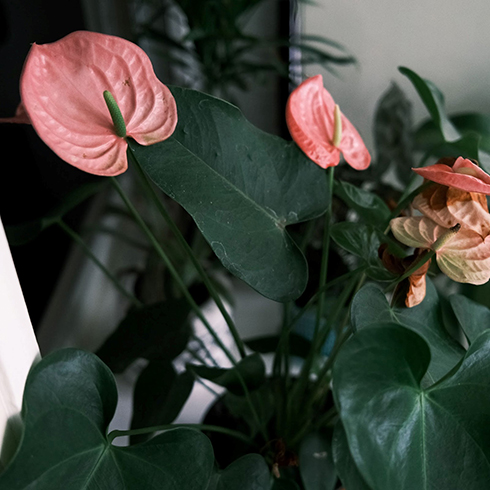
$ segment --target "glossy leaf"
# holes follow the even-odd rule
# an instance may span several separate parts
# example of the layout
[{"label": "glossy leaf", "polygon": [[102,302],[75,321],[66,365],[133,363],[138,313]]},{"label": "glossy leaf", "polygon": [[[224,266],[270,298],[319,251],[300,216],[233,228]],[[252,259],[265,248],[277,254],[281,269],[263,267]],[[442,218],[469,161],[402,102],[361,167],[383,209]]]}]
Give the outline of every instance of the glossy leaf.
[{"label": "glossy leaf", "polygon": [[258,130],[245,119],[237,108],[228,103],[196,91],[172,87],[172,91],[177,103],[179,114],[179,123],[173,136],[164,142],[146,148],[130,141],[130,150],[157,186],[183,206],[190,214],[220,260],[228,270],[265,296],[280,301],[295,299],[303,292],[307,279],[307,265],[304,257],[284,227],[321,215],[326,210],[328,199],[324,171],[304,156],[294,144]]},{"label": "glossy leaf", "polygon": [[362,330],[345,344],[336,361],[333,372],[334,397],[346,432],[350,450],[358,468],[369,486],[378,490],[403,490],[441,488],[448,490],[478,490],[485,487],[490,479],[490,428],[487,422],[490,406],[490,331],[484,332],[472,345],[458,368],[432,387],[422,388],[421,381],[430,361],[429,347],[419,335],[403,327],[392,325]]},{"label": "glossy leaf", "polygon": [[25,424],[25,429],[20,448],[14,459],[0,477],[0,488],[15,490],[27,489],[48,490],[63,488],[74,490],[111,490],[117,488],[136,490],[144,488],[174,488],[180,490],[194,490],[206,487],[212,473],[214,460],[212,447],[208,439],[201,433],[188,429],[172,429],[143,444],[131,447],[115,447],[106,438],[107,427],[114,414],[117,401],[117,393],[115,381],[110,371],[95,355],[74,349],[66,349],[47,356],[31,370],[26,383],[22,416]]},{"label": "glossy leaf", "polygon": [[443,376],[458,363],[464,354],[464,350],[448,333],[445,328],[441,311],[441,306],[437,292],[431,281],[427,278],[426,293],[425,298],[420,305],[410,308],[394,306],[390,306],[382,289],[374,284],[367,284],[357,293],[352,302],[351,309],[351,316],[353,324],[356,330],[361,330],[365,328],[371,328],[388,323],[394,323],[414,331],[421,335],[430,346],[431,360],[424,382],[431,384]]},{"label": "glossy leaf", "polygon": [[115,330],[106,340],[96,353],[111,369],[115,373],[123,372],[136,358],[142,358],[150,360],[165,360],[170,361],[176,358],[185,348],[189,340],[191,331],[188,322],[190,307],[185,299],[167,301],[131,309]]},{"label": "glossy leaf", "polygon": [[335,463],[335,468],[344,487],[353,490],[371,490],[366,483],[355,463],[350,452],[345,431],[340,421],[338,421],[334,428],[332,443],[333,458]]},{"label": "glossy leaf", "polygon": [[301,441],[298,457],[299,457],[299,468],[303,484],[305,490],[334,490],[337,479],[337,475],[332,457],[332,451],[331,440],[324,434],[316,432],[308,435]]},{"label": "glossy leaf", "polygon": [[244,390],[239,377],[240,374],[248,389],[253,391],[261,386],[265,381],[265,364],[260,354],[255,353],[244,358],[238,363],[236,368],[224,368],[210,367],[202,365],[188,365],[188,369],[201,377],[226,388],[231,393],[238,395],[244,395]]},{"label": "glossy leaf", "polygon": [[460,325],[464,332],[469,343],[471,344],[481,333],[490,328],[490,309],[460,294],[454,294],[449,297],[450,304]]},{"label": "glossy leaf", "polygon": [[380,197],[373,193],[360,188],[344,181],[336,181],[334,187],[334,194],[345,202],[347,205],[358,213],[360,217],[370,224],[374,225],[380,229],[384,229],[388,223],[391,214],[390,210]]},{"label": "glossy leaf", "polygon": [[441,132],[445,140],[450,142],[455,141],[461,138],[461,134],[452,123],[446,114],[444,104],[444,99],[440,90],[430,81],[422,78],[417,74],[411,70],[405,67],[400,67],[399,71],[409,79],[418,93],[429,113],[432,119]]},{"label": "glossy leaf", "polygon": [[[140,374],[134,387],[133,402],[133,414],[131,422],[131,429],[138,429],[172,423],[179,414],[190,395],[193,388],[195,379],[190,372],[177,373],[171,362],[167,361],[151,361]],[[131,436],[131,442],[136,443],[146,440],[150,434],[144,435]]]}]

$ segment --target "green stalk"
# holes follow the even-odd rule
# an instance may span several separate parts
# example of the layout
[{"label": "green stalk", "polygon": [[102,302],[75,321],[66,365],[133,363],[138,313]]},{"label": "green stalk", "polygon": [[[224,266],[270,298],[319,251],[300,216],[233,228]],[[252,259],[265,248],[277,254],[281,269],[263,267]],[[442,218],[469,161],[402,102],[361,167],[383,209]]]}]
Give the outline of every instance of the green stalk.
[{"label": "green stalk", "polygon": [[129,153],[142,183],[145,189],[169,227],[176,237],[181,246],[190,259],[204,283],[211,297],[217,306],[226,322],[242,358],[246,356],[244,343],[239,334],[233,321],[215,288],[204,269],[191,248],[183,236],[181,232],[163,205],[156,193],[154,188],[133,153],[129,149]]},{"label": "green stalk", "polygon": [[143,303],[139,301],[136,297],[129,292],[121,285],[119,281],[104,265],[93,253],[78,233],[76,232],[60,218],[57,223],[82,249],[86,255],[90,258],[112,283],[118,291],[132,302],[134,306],[139,307],[143,306]]},{"label": "green stalk", "polygon": [[[322,257],[320,276],[319,288],[323,288],[325,286],[328,272],[328,263],[330,243],[330,234],[332,215],[332,200],[334,177],[334,167],[329,167],[327,171],[327,184],[329,199],[329,204],[325,216],[324,234],[323,238]],[[317,337],[324,312],[325,294],[324,292],[319,296],[318,303],[318,307],[314,335],[314,339]]]},{"label": "green stalk", "polygon": [[[224,353],[235,368],[237,367],[237,362],[229,350],[224,344],[211,326],[192,296],[175,268],[155,237],[131,202],[118,182],[114,177],[111,177],[111,182],[117,192],[125,204],[135,220],[147,237],[157,253],[164,263],[189,304],[192,310],[201,321],[214,340]],[[237,377],[244,391],[245,397],[250,407],[252,413],[258,426],[261,429],[264,439],[267,440],[267,435],[253,404],[250,395],[249,391],[239,371],[236,370]]]},{"label": "green stalk", "polygon": [[183,281],[175,268],[155,237],[131,202],[118,182],[115,178],[111,177],[111,182],[133,217],[149,240],[156,252],[165,264],[193,311],[202,322],[215,341],[223,351],[233,365],[236,366],[236,361],[230,351],[223,343],[203,314],[200,308],[192,297]]},{"label": "green stalk", "polygon": [[110,445],[116,437],[139,435],[146,434],[178,428],[192,428],[197,430],[221,433],[242,441],[256,447],[256,443],[251,438],[240,432],[225,428],[220,426],[201,424],[168,424],[140,429],[126,430],[113,430],[107,435],[107,439]]}]

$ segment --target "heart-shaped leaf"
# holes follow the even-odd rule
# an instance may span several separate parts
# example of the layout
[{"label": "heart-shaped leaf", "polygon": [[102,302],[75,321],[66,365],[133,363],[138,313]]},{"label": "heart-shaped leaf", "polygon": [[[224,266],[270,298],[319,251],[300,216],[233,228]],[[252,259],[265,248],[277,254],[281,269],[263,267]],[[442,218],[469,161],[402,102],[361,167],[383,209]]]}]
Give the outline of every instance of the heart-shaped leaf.
[{"label": "heart-shaped leaf", "polygon": [[351,307],[351,314],[353,325],[357,331],[366,327],[373,327],[386,323],[395,323],[410,329],[421,335],[429,345],[432,355],[429,369],[427,370],[426,381],[431,384],[443,376],[458,363],[464,354],[464,349],[447,332],[444,325],[439,298],[436,290],[431,281],[427,278],[426,294],[425,299],[417,306],[411,308],[391,306],[381,288],[374,284],[366,284],[357,294],[354,298]]},{"label": "heart-shaped leaf", "polygon": [[160,189],[183,206],[190,214],[219,259],[228,270],[265,296],[278,301],[288,301],[300,296],[307,283],[307,265],[304,257],[286,230],[286,226],[316,217],[325,212],[329,199],[324,171],[307,158],[295,144],[261,131],[248,122],[237,108],[228,103],[196,91],[172,87],[172,92],[177,103],[179,122],[175,132],[167,141],[144,148],[131,140],[129,149],[150,177]]},{"label": "heart-shaped leaf", "polygon": [[114,332],[106,340],[96,354],[111,368],[114,373],[122,373],[136,358],[144,358],[150,360],[165,360],[170,361],[177,357],[185,348],[190,336],[190,328],[187,320],[190,311],[190,307],[185,299],[171,300],[131,309]]},{"label": "heart-shaped leaf", "polygon": [[341,422],[339,420],[335,426],[332,441],[333,458],[335,463],[335,468],[344,487],[353,490],[371,490],[366,484],[355,463],[350,452],[345,431]]},{"label": "heart-shaped leaf", "polygon": [[75,490],[96,490],[122,488],[129,490],[139,490],[143,488],[165,488],[179,490],[205,489],[213,471],[214,458],[211,443],[202,433],[189,429],[173,429],[158,436],[143,444],[130,447],[115,447],[106,437],[107,426],[114,414],[117,401],[117,391],[114,379],[110,371],[95,355],[74,349],[64,349],[47,356],[31,370],[26,383],[22,416],[25,427],[20,447],[15,457],[0,478],[0,488],[15,490],[27,489],[50,490],[55,488]]},{"label": "heart-shaped leaf", "polygon": [[188,369],[200,377],[206,379],[226,388],[231,393],[238,395],[243,395],[244,391],[242,383],[239,378],[241,378],[249,390],[254,390],[260,387],[265,381],[265,365],[261,355],[256,352],[244,358],[238,363],[236,367],[230,368],[224,368],[212,367],[201,365],[188,365]]},{"label": "heart-shaped leaf", "polygon": [[429,347],[419,335],[403,327],[390,325],[360,331],[347,342],[337,358],[333,372],[334,397],[347,435],[349,447],[357,466],[368,484],[377,490],[403,490],[441,488],[448,490],[479,490],[487,487],[490,480],[490,427],[488,420],[490,409],[490,331],[484,332],[471,346],[459,366],[438,383],[425,389],[421,387],[421,381],[429,365],[430,355]]},{"label": "heart-shaped leaf", "polygon": [[484,331],[490,328],[490,309],[460,294],[456,294],[449,297],[449,301],[458,321],[466,336],[470,344]]}]

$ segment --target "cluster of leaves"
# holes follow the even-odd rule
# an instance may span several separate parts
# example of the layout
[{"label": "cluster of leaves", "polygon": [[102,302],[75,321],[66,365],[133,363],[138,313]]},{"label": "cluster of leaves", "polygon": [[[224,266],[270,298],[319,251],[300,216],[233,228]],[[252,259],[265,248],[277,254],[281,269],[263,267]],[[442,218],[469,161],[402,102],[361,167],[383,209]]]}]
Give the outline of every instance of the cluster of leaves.
[{"label": "cluster of leaves", "polygon": [[[165,0],[158,2],[145,1],[136,3],[137,7],[147,11],[146,19],[138,26],[136,34],[138,41],[150,40],[160,47],[160,52],[168,58],[173,65],[181,68],[185,79],[194,81],[189,83],[194,89],[198,80],[206,92],[226,97],[231,87],[237,87],[242,90],[248,90],[250,83],[265,75],[276,74],[287,79],[291,69],[289,57],[281,52],[293,47],[301,53],[301,67],[313,64],[322,66],[330,70],[336,65],[346,65],[354,63],[355,59],[339,44],[325,37],[316,35],[302,35],[295,39],[280,35],[258,36],[251,34],[246,27],[255,10],[265,3],[265,0],[202,0],[198,2],[191,0]],[[186,20],[188,30],[182,34],[183,29],[169,27],[172,18],[177,25],[182,18],[171,13],[177,7]]]},{"label": "cluster of leaves", "polygon": [[[490,310],[459,293],[446,299],[429,280],[424,303],[411,309],[389,302],[382,286],[397,280],[384,269],[378,257],[378,248],[383,242],[399,255],[406,253],[385,231],[391,217],[398,212],[387,204],[392,196],[398,202],[411,190],[405,166],[413,157],[409,105],[401,91],[394,85],[378,106],[376,130],[378,161],[363,176],[372,189],[359,185],[345,173],[335,184],[332,197],[326,190],[323,170],[311,163],[295,145],[255,129],[232,105],[196,91],[173,87],[180,118],[175,134],[164,142],[146,148],[131,142],[129,149],[155,184],[190,214],[223,266],[267,298],[308,306],[317,292],[307,295],[308,272],[318,267],[303,245],[303,226],[316,225],[332,199],[336,213],[331,233],[342,267],[333,272],[331,282],[356,279],[343,289],[334,289],[324,323],[337,337],[333,367],[322,379],[322,357],[318,355],[320,390],[300,392],[286,379],[267,378],[262,353],[274,352],[282,343],[278,337],[256,339],[247,343],[252,352],[231,368],[192,363],[179,373],[172,362],[187,348],[192,337],[189,305],[182,297],[133,308],[96,355],[70,349],[47,356],[31,372],[26,387],[23,412],[25,431],[15,459],[0,477],[1,488],[81,488],[276,489],[334,490],[338,477],[348,490],[431,488],[437,484],[449,489],[481,489],[490,479],[490,439],[485,418],[489,411]],[[225,464],[201,429],[213,438],[211,421],[197,429],[176,427],[145,441],[150,433],[170,427],[198,379],[226,388],[223,403],[235,426],[220,428],[236,451]],[[445,114],[439,90],[408,69],[401,69],[419,93],[443,142],[465,157],[481,155],[480,135],[462,134]],[[147,360],[134,391],[133,446],[116,448],[111,441],[121,433],[105,434],[118,400],[112,372],[121,373],[138,357]],[[78,191],[46,218],[8,232],[21,241],[60,220],[63,214],[90,194],[91,189]],[[308,359],[316,345],[292,333],[289,354]],[[393,169],[405,192],[382,182],[383,176]],[[280,478],[271,477],[270,466],[279,465]],[[298,395],[289,406],[283,396]],[[327,393],[333,377],[333,398]],[[429,150],[437,155],[439,142]],[[319,400],[306,400],[313,393]]]}]

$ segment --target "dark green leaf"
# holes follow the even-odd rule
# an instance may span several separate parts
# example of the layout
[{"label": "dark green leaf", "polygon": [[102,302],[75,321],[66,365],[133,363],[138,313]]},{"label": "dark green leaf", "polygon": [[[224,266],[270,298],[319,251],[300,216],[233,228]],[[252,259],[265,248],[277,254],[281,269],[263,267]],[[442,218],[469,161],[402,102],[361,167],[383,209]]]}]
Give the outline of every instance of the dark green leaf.
[{"label": "dark green leaf", "polygon": [[483,332],[488,329],[490,329],[490,309],[462,295],[456,294],[450,296],[449,299],[451,306],[470,344]]},{"label": "dark green leaf", "polygon": [[331,440],[324,434],[316,432],[308,435],[302,440],[299,450],[299,468],[303,484],[305,490],[334,490],[337,478],[332,456]]},{"label": "dark green leaf", "polygon": [[110,371],[95,355],[74,349],[66,349],[47,356],[31,370],[26,383],[22,413],[25,429],[20,448],[14,459],[0,477],[0,488],[11,490],[49,490],[58,489],[81,490],[111,490],[116,489],[137,490],[155,488],[163,489],[194,490],[206,487],[212,473],[214,460],[212,447],[208,439],[201,433],[190,429],[172,429],[143,444],[131,447],[117,447],[108,442],[106,434],[108,424],[113,416],[117,400],[117,391],[115,381]]},{"label": "dark green leaf", "polygon": [[335,463],[335,467],[339,475],[339,477],[344,487],[353,490],[371,490],[365,482],[354,461],[350,452],[345,431],[340,420],[335,425],[332,442],[333,458]]},{"label": "dark green leaf", "polygon": [[374,225],[378,228],[384,230],[390,218],[391,214],[390,210],[380,197],[375,194],[355,186],[347,182],[341,181],[335,181],[334,190],[335,195],[341,199],[351,208],[358,213],[360,217],[364,219],[368,223]]},{"label": "dark green leaf", "polygon": [[462,135],[460,139],[450,143],[445,142],[439,130],[431,120],[427,121],[418,128],[415,135],[415,140],[418,147],[424,151],[431,151],[433,155],[438,157],[453,156],[455,157],[462,156],[466,158],[476,159],[487,172],[490,172],[490,117],[482,114],[473,114],[469,113],[451,117],[450,120]]},{"label": "dark green leaf", "polygon": [[334,224],[331,228],[331,237],[339,246],[363,260],[358,266],[365,266],[368,277],[381,281],[390,281],[394,279],[393,274],[386,270],[382,264],[378,256],[378,250],[381,244],[381,238],[385,237],[372,226],[357,222],[342,222]]},{"label": "dark green leaf", "polygon": [[409,79],[420,96],[436,126],[440,129],[445,141],[451,142],[460,139],[461,135],[446,115],[443,96],[440,90],[430,81],[422,78],[411,70],[405,67],[400,67],[399,71]]},{"label": "dark green leaf", "polygon": [[375,170],[379,168],[379,174],[383,173],[389,167],[393,165],[397,176],[402,183],[407,183],[412,175],[413,159],[412,108],[411,104],[397,84],[393,83],[389,90],[383,95],[376,109],[374,124],[374,136],[376,148],[376,155]]},{"label": "dark green leaf", "polygon": [[258,454],[247,454],[229,465],[225,470],[217,472],[213,479],[214,486],[206,490],[270,490],[271,486],[271,475],[268,467],[263,457]]},{"label": "dark green leaf", "polygon": [[405,490],[439,488],[447,490],[479,490],[487,487],[490,480],[490,426],[487,421],[490,407],[490,331],[486,331],[474,341],[463,360],[452,373],[431,387],[423,389],[421,383],[430,361],[430,348],[419,335],[403,327],[393,325],[361,330],[346,343],[336,360],[333,371],[333,386],[335,399],[346,433],[350,450],[358,468],[369,486],[378,490]]},{"label": "dark green leaf", "polygon": [[255,353],[246,357],[239,362],[236,368],[222,368],[210,367],[202,365],[188,365],[188,369],[201,377],[226,388],[230,392],[237,395],[244,395],[244,390],[240,379],[240,375],[248,389],[252,391],[260,387],[265,382],[265,364],[260,354]]},{"label": "dark green leaf", "polygon": [[423,337],[430,347],[432,357],[425,382],[431,384],[443,376],[458,363],[464,354],[464,349],[449,335],[444,326],[438,294],[431,281],[427,278],[426,296],[420,305],[411,308],[390,306],[384,292],[377,286],[373,284],[366,284],[357,294],[354,298],[351,307],[351,316],[353,324],[356,330],[360,330],[366,327],[374,327],[387,323],[395,323],[417,332]]},{"label": "dark green leaf", "polygon": [[131,309],[112,335],[107,339],[96,354],[116,373],[123,372],[136,358],[144,358],[150,360],[173,360],[186,348],[190,335],[190,328],[188,322],[190,307],[185,299],[179,299]]},{"label": "dark green leaf", "polygon": [[300,490],[300,488],[293,480],[280,478],[281,479],[274,479],[274,484],[273,482],[272,490]]},{"label": "dark green leaf", "polygon": [[[166,425],[172,423],[178,415],[191,393],[194,383],[194,376],[186,371],[178,375],[170,361],[150,361],[146,368],[140,374],[134,387],[133,402],[133,414],[131,424],[131,429],[138,429],[160,425]],[[146,440],[150,435],[131,436],[131,442],[136,443]]]},{"label": "dark green leaf", "polygon": [[308,159],[295,144],[258,130],[245,119],[238,109],[230,104],[196,91],[172,87],[172,92],[176,100],[179,114],[179,123],[173,136],[161,143],[144,147],[130,140],[130,149],[153,181],[167,194],[178,202],[188,211],[224,266],[265,296],[280,301],[295,299],[303,292],[307,279],[307,265],[304,257],[284,227],[321,215],[326,209],[328,202],[327,188],[323,170]]}]

